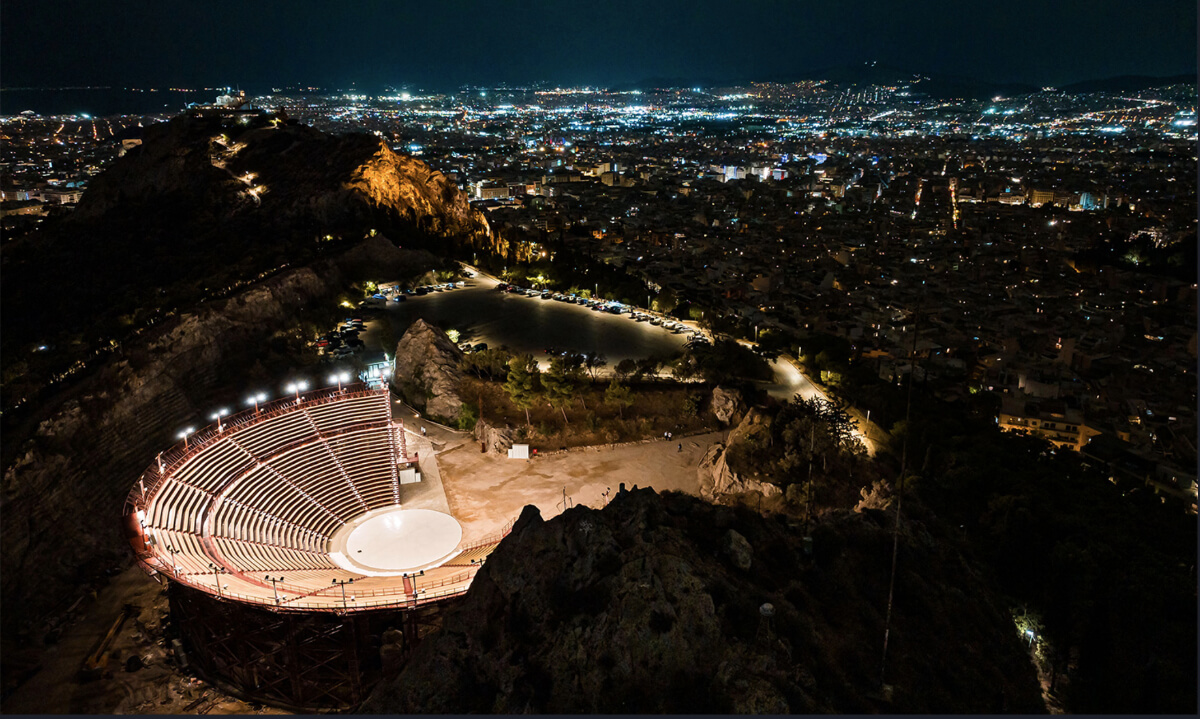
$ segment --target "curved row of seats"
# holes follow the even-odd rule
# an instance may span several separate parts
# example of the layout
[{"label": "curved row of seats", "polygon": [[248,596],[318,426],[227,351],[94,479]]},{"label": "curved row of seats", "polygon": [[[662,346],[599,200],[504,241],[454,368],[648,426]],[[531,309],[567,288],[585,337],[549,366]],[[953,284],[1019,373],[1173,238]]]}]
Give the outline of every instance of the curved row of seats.
[{"label": "curved row of seats", "polygon": [[181,464],[159,486],[146,511],[147,526],[158,545],[155,552],[165,561],[167,544],[179,550],[174,560],[184,574],[208,572],[209,558],[198,538],[209,535],[230,566],[249,572],[320,571],[336,569],[326,557],[328,539],[342,524],[367,511],[399,503],[398,463],[400,452],[391,420],[390,398],[385,390],[299,404],[290,411],[274,411],[254,421],[242,419]]}]

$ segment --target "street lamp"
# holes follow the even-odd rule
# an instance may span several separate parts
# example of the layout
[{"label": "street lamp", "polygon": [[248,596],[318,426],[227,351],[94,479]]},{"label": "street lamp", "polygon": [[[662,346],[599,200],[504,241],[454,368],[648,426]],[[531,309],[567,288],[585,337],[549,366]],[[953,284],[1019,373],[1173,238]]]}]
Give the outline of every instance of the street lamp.
[{"label": "street lamp", "polygon": [[174,559],[175,555],[179,550],[173,547],[173,545],[169,545],[164,548],[168,551],[171,559],[171,565],[172,573],[177,577],[179,573],[179,568]]},{"label": "street lamp", "polygon": [[191,434],[195,432],[195,427],[189,427],[177,433],[177,438],[182,439],[185,444],[185,452],[188,447],[188,438]]},{"label": "street lamp", "polygon": [[275,603],[278,604],[280,603],[280,598],[276,587],[276,583],[284,581],[284,577],[281,576],[276,578],[274,578],[268,575],[263,578],[266,580],[272,582],[272,586],[273,590]]},{"label": "street lamp", "polygon": [[352,578],[345,580],[339,580],[335,578],[331,580],[333,585],[340,585],[343,599],[344,609],[348,609],[348,602],[345,589],[345,585],[354,583],[354,579]]},{"label": "street lamp", "polygon": [[267,397],[266,393],[260,392],[246,398],[246,406],[250,406],[253,405],[257,414],[259,411],[259,403],[267,401]]},{"label": "street lamp", "polygon": [[335,383],[338,385],[339,392],[342,391],[342,383],[350,381],[350,375],[347,371],[330,375],[329,380],[330,384]]},{"label": "street lamp", "polygon": [[210,562],[208,567],[213,570],[218,596],[220,599],[221,595],[220,575],[229,572],[226,568]]},{"label": "street lamp", "polygon": [[306,390],[308,386],[306,381],[299,381],[288,384],[285,388],[287,392],[295,392],[297,405],[301,402],[300,396],[300,392]]},{"label": "street lamp", "polygon": [[215,420],[218,424],[218,433],[222,433],[223,429],[222,418],[229,414],[229,410],[225,408],[219,410],[212,415],[210,415],[210,419]]}]

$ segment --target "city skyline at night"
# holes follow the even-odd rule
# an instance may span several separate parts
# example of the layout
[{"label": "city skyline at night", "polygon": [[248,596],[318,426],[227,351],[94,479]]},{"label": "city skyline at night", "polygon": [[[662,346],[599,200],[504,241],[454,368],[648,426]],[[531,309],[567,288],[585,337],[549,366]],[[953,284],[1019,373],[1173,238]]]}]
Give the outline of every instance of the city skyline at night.
[{"label": "city skyline at night", "polygon": [[1067,2],[481,2],[35,3],[0,4],[0,600],[0,694],[5,712],[65,714],[1196,714],[1198,360],[1196,3],[1174,0]]}]

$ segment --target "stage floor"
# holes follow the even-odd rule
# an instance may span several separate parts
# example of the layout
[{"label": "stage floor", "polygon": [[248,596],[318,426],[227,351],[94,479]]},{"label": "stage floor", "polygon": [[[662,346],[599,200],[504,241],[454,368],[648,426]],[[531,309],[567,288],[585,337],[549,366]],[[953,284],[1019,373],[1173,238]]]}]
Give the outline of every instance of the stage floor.
[{"label": "stage floor", "polygon": [[359,516],[336,532],[330,542],[330,556],[334,563],[347,570],[367,576],[394,576],[430,569],[441,565],[457,555],[463,532],[461,525],[449,514],[427,509],[405,509],[398,507],[386,507]]}]

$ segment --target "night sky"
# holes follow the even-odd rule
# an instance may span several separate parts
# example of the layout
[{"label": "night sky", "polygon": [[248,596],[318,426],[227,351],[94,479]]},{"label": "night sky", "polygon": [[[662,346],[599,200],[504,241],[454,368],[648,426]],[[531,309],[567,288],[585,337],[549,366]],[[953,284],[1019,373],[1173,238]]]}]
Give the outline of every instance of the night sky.
[{"label": "night sky", "polygon": [[159,87],[239,84],[253,89],[296,84],[373,89],[388,85],[431,88],[534,82],[616,85],[654,78],[682,78],[722,82],[759,79],[806,79],[823,69],[871,61],[908,70],[991,81],[1054,85],[1126,74],[1169,75],[1196,72],[1196,0],[987,1],[809,0],[782,1],[524,0],[405,2],[208,0],[203,2],[72,0],[5,0],[0,6],[0,83],[4,88],[91,85]]}]

